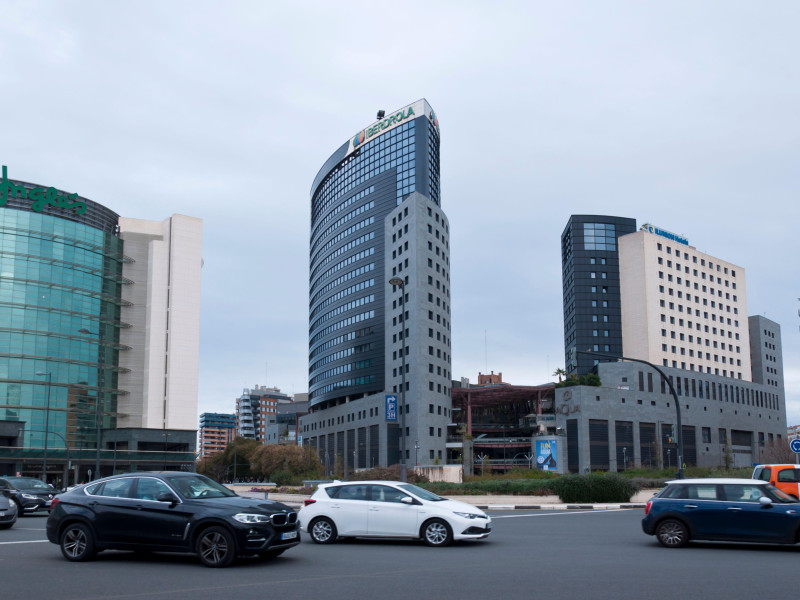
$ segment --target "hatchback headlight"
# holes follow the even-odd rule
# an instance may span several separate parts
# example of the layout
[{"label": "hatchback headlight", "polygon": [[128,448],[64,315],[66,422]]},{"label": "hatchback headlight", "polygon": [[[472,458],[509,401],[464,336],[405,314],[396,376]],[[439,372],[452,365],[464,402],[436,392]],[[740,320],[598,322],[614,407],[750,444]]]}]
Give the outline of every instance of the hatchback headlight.
[{"label": "hatchback headlight", "polygon": [[261,523],[267,523],[270,521],[270,517],[268,515],[247,513],[239,513],[231,517],[239,522],[248,524]]},{"label": "hatchback headlight", "polygon": [[37,499],[37,497],[33,495],[24,493],[22,493],[21,496],[26,499],[35,500]]},{"label": "hatchback headlight", "polygon": [[483,516],[478,514],[459,512],[455,512],[454,510],[454,514],[463,518],[470,519],[474,519],[483,518]]}]

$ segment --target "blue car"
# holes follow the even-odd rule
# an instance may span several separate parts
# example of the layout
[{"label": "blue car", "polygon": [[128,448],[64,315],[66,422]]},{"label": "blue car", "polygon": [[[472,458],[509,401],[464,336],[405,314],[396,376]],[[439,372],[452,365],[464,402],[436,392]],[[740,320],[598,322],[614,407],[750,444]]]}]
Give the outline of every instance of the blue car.
[{"label": "blue car", "polygon": [[791,544],[800,542],[800,502],[766,482],[748,479],[689,479],[670,481],[646,506],[642,527],[644,533],[655,536],[661,545],[671,548],[681,547],[691,540],[707,540]]}]

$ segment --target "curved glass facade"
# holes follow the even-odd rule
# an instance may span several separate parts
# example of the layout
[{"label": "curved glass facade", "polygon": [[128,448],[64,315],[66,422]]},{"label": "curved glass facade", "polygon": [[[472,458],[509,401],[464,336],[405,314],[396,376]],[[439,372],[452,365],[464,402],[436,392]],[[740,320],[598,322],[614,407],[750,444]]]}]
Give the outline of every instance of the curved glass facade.
[{"label": "curved glass facade", "polygon": [[[0,444],[19,448],[20,455],[11,457],[26,463],[43,455],[46,429],[52,433],[47,438],[48,454],[64,463],[64,443],[75,455],[97,447],[98,416],[101,429],[115,427],[119,341],[121,295],[123,258],[121,241],[116,234],[117,214],[87,200],[88,209],[83,216],[54,206],[36,213],[23,203],[11,202],[0,208],[0,426],[12,443]],[[10,463],[0,458],[0,471],[7,470]],[[14,182],[31,189],[31,184]]]},{"label": "curved glass facade", "polygon": [[[385,251],[384,218],[410,194],[417,190],[439,205],[439,136],[434,115],[427,102],[421,101],[399,112],[397,122],[390,116],[340,148],[328,159],[315,179],[311,194],[309,307],[309,398],[311,407],[338,402],[346,397],[383,392],[385,381],[384,303],[387,278],[384,268]],[[365,134],[381,130],[371,139],[364,142]]]}]

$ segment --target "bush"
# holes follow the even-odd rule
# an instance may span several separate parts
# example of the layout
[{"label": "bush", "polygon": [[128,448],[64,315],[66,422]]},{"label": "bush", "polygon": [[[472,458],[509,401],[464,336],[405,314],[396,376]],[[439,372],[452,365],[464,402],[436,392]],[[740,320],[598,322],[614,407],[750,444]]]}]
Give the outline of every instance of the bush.
[{"label": "bush", "polygon": [[[400,464],[387,467],[378,467],[351,472],[348,477],[348,481],[380,480],[391,481],[400,481]],[[427,477],[418,474],[411,468],[407,468],[407,482],[415,484],[420,483],[425,483],[429,481]]]},{"label": "bush", "polygon": [[607,474],[566,475],[550,482],[552,488],[564,503],[606,503],[629,502],[639,488],[632,480],[613,473]]}]

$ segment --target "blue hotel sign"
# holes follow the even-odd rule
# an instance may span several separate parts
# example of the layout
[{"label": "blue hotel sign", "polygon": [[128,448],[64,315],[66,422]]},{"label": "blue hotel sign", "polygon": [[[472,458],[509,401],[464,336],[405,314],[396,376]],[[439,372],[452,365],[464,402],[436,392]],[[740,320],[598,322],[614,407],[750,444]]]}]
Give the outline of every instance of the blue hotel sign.
[{"label": "blue hotel sign", "polygon": [[688,239],[684,237],[665,230],[659,228],[652,225],[648,223],[642,224],[641,230],[647,231],[652,234],[658,235],[674,241],[681,244],[685,245],[689,245]]},{"label": "blue hotel sign", "polygon": [[388,393],[385,397],[385,421],[397,422],[397,395],[388,395]]}]

